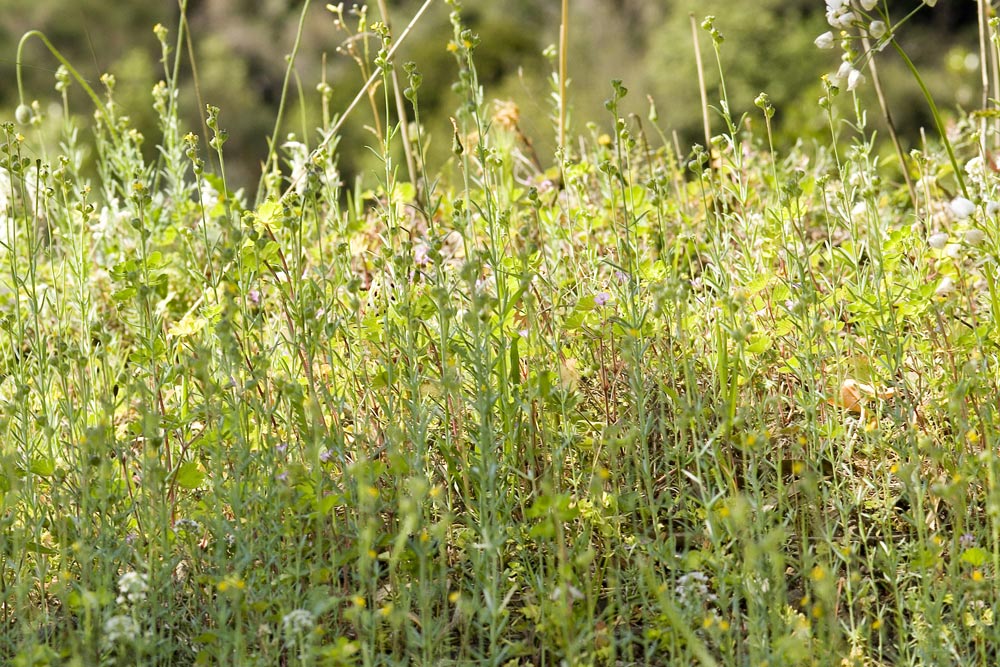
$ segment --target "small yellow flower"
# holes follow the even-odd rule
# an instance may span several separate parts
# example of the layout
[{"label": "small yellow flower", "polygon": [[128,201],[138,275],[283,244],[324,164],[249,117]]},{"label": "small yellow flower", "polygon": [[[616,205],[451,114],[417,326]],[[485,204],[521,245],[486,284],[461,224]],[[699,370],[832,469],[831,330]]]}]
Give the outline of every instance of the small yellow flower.
[{"label": "small yellow flower", "polygon": [[352,603],[355,607],[360,608],[366,608],[366,602],[365,598],[359,595],[357,595],[352,598]]},{"label": "small yellow flower", "polygon": [[460,599],[460,594],[457,590],[448,594],[448,599],[451,604],[456,604]]}]

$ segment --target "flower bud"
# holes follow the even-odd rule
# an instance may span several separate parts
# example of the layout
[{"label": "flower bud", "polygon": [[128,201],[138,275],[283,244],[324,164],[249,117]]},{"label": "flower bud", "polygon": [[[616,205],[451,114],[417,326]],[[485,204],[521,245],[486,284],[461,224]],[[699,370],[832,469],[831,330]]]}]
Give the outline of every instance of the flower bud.
[{"label": "flower bud", "polygon": [[21,103],[15,110],[15,118],[18,123],[23,124],[28,124],[34,119],[34,113],[30,106]]}]

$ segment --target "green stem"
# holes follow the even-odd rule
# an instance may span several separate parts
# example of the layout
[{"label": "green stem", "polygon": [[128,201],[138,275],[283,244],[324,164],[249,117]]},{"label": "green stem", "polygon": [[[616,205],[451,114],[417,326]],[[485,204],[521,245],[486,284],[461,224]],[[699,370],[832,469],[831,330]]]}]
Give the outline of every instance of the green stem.
[{"label": "green stem", "polygon": [[892,39],[892,45],[908,67],[921,90],[929,106],[940,137],[946,149],[955,174],[956,179],[965,197],[969,199],[969,193],[967,189],[951,143],[948,139],[941,117],[933,98],[915,66],[905,52],[896,41]]},{"label": "green stem", "polygon": [[106,107],[93,89],[72,65],[40,30],[31,30],[24,34],[18,44],[16,63],[16,74],[19,100],[19,104],[25,104],[24,88],[22,78],[22,54],[25,43],[32,37],[37,37],[60,62],[80,85],[91,99],[104,118],[113,137],[117,140],[118,136]]}]

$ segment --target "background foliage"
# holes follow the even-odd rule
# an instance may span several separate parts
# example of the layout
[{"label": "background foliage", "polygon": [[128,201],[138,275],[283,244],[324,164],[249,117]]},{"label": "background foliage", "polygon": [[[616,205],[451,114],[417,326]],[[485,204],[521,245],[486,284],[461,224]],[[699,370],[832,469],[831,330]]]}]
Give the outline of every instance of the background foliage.
[{"label": "background foliage", "polygon": [[[808,137],[824,130],[813,110],[820,92],[819,76],[832,66],[826,53],[819,52],[811,41],[825,29],[820,0],[759,0],[750,3],[725,0],[573,0],[570,53],[574,128],[580,133],[588,122],[608,125],[604,104],[611,79],[622,79],[627,88],[649,94],[657,103],[662,125],[677,131],[683,149],[702,136],[689,15],[720,14],[727,43],[723,55],[735,117],[748,109],[757,93],[767,91],[777,108],[776,127],[779,138]],[[188,11],[194,40],[202,101],[223,109],[222,123],[232,137],[226,147],[233,183],[255,187],[281,93],[287,56],[292,51],[301,3],[288,0],[189,0]],[[156,122],[149,102],[151,87],[160,76],[159,49],[150,28],[156,23],[176,26],[180,9],[172,2],[82,0],[9,0],[0,16],[0,107],[10,113],[17,104],[14,67],[17,40],[27,29],[42,29],[92,83],[107,71],[118,78],[116,98],[147,138],[146,150],[156,143]],[[492,97],[513,99],[522,109],[522,127],[544,157],[552,152],[551,105],[547,103],[552,66],[543,51],[558,42],[559,3],[532,0],[470,0],[464,4],[469,23],[484,40],[476,52],[482,82]],[[946,58],[938,57],[953,44],[975,45],[975,2],[951,1],[933,11],[918,14],[902,41],[931,84],[942,107],[973,104],[977,72],[966,67],[966,51],[957,49]],[[324,75],[333,88],[331,110],[344,109],[363,81],[353,61],[336,51],[345,39],[321,1],[311,3],[295,71],[302,90],[293,92],[284,130],[308,137],[319,123],[320,97],[313,84]],[[436,143],[431,145],[431,167],[448,156],[449,119],[458,101],[450,89],[455,63],[445,48],[449,33],[445,3],[435,3],[398,59],[416,61],[424,77],[423,118]],[[889,57],[881,64],[900,127],[916,141],[928,120],[914,84]],[[27,97],[50,100],[56,61],[34,42],[25,54]],[[359,146],[369,139],[370,118],[357,114],[344,130],[344,146]],[[192,129],[197,128],[199,103],[190,82],[191,68],[185,61],[182,104]],[[339,157],[346,181],[373,164],[365,151],[352,149]],[[391,24],[400,31],[421,2],[414,0],[390,0]],[[625,104],[625,111],[646,115],[646,98],[636,93]],[[717,71],[708,66],[709,85],[717,86]]]}]

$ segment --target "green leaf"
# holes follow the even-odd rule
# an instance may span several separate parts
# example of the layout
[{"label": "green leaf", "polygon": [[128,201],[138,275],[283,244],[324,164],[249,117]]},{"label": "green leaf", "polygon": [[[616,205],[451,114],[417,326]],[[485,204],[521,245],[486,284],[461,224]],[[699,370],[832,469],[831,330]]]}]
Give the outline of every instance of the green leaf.
[{"label": "green leaf", "polygon": [[747,348],[747,351],[751,354],[758,355],[771,348],[772,342],[771,338],[765,335],[760,335],[752,338],[750,344]]},{"label": "green leaf", "polygon": [[203,482],[205,478],[205,473],[200,468],[197,462],[190,461],[183,464],[178,468],[175,479],[177,485],[183,488],[192,489],[198,488]]},{"label": "green leaf", "polygon": [[30,465],[30,471],[35,474],[44,477],[52,475],[55,470],[55,463],[53,459],[47,458],[39,458],[37,459],[33,459]]},{"label": "green leaf", "polygon": [[973,547],[963,551],[961,555],[961,560],[975,567],[980,567],[986,563],[989,554],[983,549],[979,547]]}]

